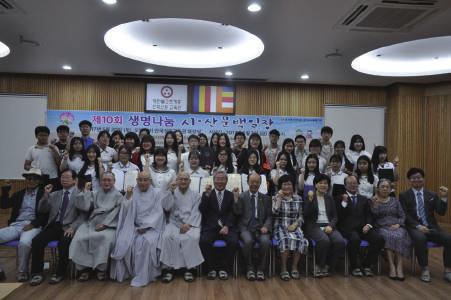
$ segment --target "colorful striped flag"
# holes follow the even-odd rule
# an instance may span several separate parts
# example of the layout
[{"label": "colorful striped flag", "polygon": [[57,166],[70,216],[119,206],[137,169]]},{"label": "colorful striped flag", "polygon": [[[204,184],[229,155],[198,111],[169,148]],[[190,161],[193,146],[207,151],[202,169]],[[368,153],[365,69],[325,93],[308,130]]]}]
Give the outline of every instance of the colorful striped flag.
[{"label": "colorful striped flag", "polygon": [[234,88],[229,86],[204,86],[194,86],[193,103],[193,112],[220,113],[234,113]]}]

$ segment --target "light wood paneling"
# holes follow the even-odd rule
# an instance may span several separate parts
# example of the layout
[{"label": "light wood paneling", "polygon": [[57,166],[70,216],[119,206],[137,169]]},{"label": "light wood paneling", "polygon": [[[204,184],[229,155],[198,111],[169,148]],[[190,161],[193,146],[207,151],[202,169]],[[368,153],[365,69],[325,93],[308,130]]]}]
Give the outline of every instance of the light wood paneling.
[{"label": "light wood paneling", "polygon": [[[451,147],[451,94],[444,96],[432,96],[426,97],[425,106],[425,160],[426,182],[428,187],[433,191],[437,191],[440,185],[451,187],[451,177],[450,173],[451,165],[451,158],[449,154]],[[449,206],[447,215],[439,218],[441,222],[451,223],[451,206]]]},{"label": "light wood paneling", "polygon": [[346,104],[355,105],[386,106],[386,90],[382,88],[369,88],[330,86],[294,85],[271,85],[267,86],[261,85],[237,85],[237,105],[236,114],[243,114],[277,115],[298,116],[307,116],[318,117],[324,115],[324,104]]},{"label": "light wood paneling", "polygon": [[128,79],[89,77],[61,76],[52,76],[0,75],[0,92],[5,93],[32,93],[48,95],[48,109],[81,110],[128,111],[143,111],[144,107],[145,87],[145,81],[137,79]]}]

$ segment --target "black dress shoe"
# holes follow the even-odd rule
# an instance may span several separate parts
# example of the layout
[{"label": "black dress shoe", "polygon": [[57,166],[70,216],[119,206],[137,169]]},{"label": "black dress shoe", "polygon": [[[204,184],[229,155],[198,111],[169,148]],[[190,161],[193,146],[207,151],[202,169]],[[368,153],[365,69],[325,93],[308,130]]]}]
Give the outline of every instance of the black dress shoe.
[{"label": "black dress shoe", "polygon": [[405,277],[398,277],[397,275],[396,280],[400,281],[404,281],[405,279]]},{"label": "black dress shoe", "polygon": [[54,274],[50,277],[49,284],[57,284],[64,280],[64,277],[60,275]]}]

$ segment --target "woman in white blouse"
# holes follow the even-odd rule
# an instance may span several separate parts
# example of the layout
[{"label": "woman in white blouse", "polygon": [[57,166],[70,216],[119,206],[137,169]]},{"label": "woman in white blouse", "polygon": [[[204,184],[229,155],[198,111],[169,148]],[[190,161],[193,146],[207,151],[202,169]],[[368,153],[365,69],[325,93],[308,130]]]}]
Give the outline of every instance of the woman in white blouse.
[{"label": "woman in white blouse", "polygon": [[176,136],[174,132],[173,131],[169,131],[165,133],[164,142],[164,148],[166,151],[167,155],[167,166],[171,169],[177,172],[178,168],[178,146]]},{"label": "woman in white blouse", "polygon": [[176,173],[173,169],[168,167],[168,162],[166,150],[162,148],[156,148],[154,155],[154,161],[151,166],[147,165],[144,169],[149,168],[152,180],[152,186],[158,191],[163,191],[167,190],[170,184],[176,180]]},{"label": "woman in white blouse", "polygon": [[[392,163],[388,159],[387,148],[383,146],[376,146],[373,151],[373,154],[371,160],[372,164],[373,172],[378,175],[379,170],[382,169],[389,169],[393,170],[394,177],[393,180],[394,181],[396,182],[399,178],[397,168],[399,162],[397,157],[396,156]],[[392,179],[388,178],[388,179],[392,181]]]},{"label": "woman in white blouse", "polygon": [[303,198],[305,199],[308,192],[309,191],[314,189],[313,180],[319,173],[320,175],[318,155],[314,154],[309,154],[306,158],[304,168],[301,169],[301,172],[299,176],[299,190],[303,192]]},{"label": "woman in white blouse", "polygon": [[375,175],[373,173],[370,160],[366,155],[363,155],[358,158],[357,163],[356,175],[357,175],[359,185],[358,190],[358,194],[359,194],[369,199],[371,199],[375,194],[376,189],[378,181],[378,177]]},{"label": "woman in white blouse", "polygon": [[104,168],[102,163],[100,149],[95,145],[90,145],[86,151],[86,160],[78,175],[79,184],[80,189],[84,188],[86,182],[91,181],[92,183],[92,190],[97,192],[100,188],[100,179],[104,171]]},{"label": "woman in white blouse", "polygon": [[365,145],[363,137],[360,135],[356,134],[351,137],[351,139],[349,147],[349,151],[346,152],[346,156],[350,162],[354,167],[354,171],[357,167],[357,161],[360,156],[364,155],[368,157],[369,159],[371,158],[371,154],[369,152],[365,151]]},{"label": "woman in white blouse", "polygon": [[68,168],[75,171],[78,174],[83,165],[86,158],[86,153],[83,144],[83,140],[79,137],[72,137],[70,144],[69,152],[65,151],[64,155],[60,165],[60,172]]}]

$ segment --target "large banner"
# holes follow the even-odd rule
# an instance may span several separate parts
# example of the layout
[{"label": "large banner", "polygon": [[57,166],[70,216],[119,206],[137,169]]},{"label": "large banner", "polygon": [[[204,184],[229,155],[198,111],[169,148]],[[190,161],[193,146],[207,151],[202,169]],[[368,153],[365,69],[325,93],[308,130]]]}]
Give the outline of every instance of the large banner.
[{"label": "large banner", "polygon": [[71,133],[75,135],[79,135],[78,123],[82,120],[89,120],[93,125],[91,137],[96,138],[98,132],[102,130],[108,130],[110,133],[115,130],[120,130],[124,133],[133,131],[138,133],[141,128],[148,128],[158,144],[161,145],[166,132],[172,130],[181,130],[185,138],[185,144],[189,135],[194,134],[203,133],[210,137],[213,132],[227,133],[232,140],[236,131],[242,131],[248,136],[254,132],[258,133],[262,138],[264,144],[269,144],[269,139],[268,134],[271,129],[277,129],[281,133],[280,144],[287,137],[294,138],[297,134],[302,134],[309,140],[320,137],[320,131],[323,124],[323,118],[317,117],[268,116],[242,115],[212,115],[151,113],[131,112],[76,111],[48,110],[47,115],[47,125],[54,136],[58,126],[64,124],[70,127]]}]

